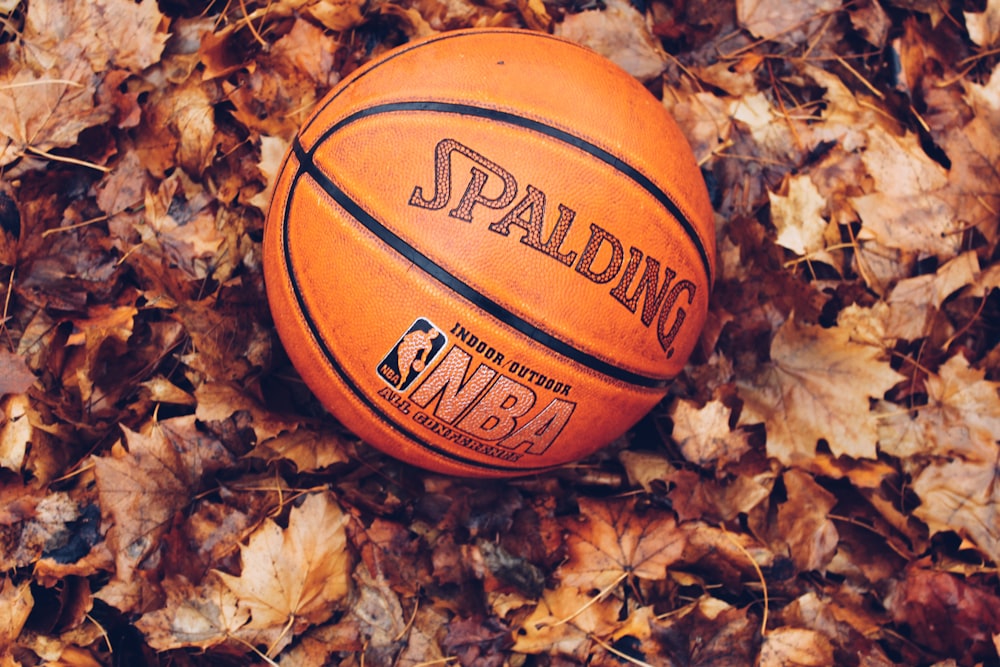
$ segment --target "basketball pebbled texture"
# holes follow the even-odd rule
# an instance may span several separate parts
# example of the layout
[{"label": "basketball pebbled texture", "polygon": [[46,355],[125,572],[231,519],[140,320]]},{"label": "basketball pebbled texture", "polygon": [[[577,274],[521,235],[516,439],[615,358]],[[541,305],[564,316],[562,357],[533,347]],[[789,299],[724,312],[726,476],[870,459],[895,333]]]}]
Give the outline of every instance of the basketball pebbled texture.
[{"label": "basketball pebbled texture", "polygon": [[359,437],[395,457],[432,470],[465,476],[496,477],[534,473],[579,459],[622,435],[659,401],[692,352],[705,319],[715,266],[713,215],[703,181],[686,140],[659,101],[617,66],[581,46],[541,33],[507,29],[478,29],[446,33],[402,46],[354,72],[325,97],[296,138],[278,175],[265,227],[264,266],[267,292],[277,331],[295,367],[322,403]]}]

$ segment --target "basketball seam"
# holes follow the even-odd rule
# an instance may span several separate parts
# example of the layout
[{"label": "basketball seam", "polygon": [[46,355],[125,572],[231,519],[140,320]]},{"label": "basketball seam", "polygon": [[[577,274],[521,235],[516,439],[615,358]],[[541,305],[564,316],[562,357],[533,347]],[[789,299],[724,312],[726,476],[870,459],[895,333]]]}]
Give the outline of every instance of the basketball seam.
[{"label": "basketball seam", "polygon": [[286,269],[285,274],[288,278],[288,284],[296,303],[296,314],[307,330],[315,346],[331,368],[360,403],[383,423],[390,426],[406,439],[447,460],[477,468],[507,473],[536,473],[550,470],[553,466],[535,466],[531,467],[515,466],[508,467],[467,458],[439,447],[406,428],[377,406],[359,387],[340,364],[335,354],[326,344],[304,299],[295,274],[288,237],[288,225],[292,199],[302,176],[310,176],[300,155],[296,154],[299,163],[288,189],[288,194],[281,220],[281,259]]},{"label": "basketball seam", "polygon": [[696,249],[709,285],[713,283],[713,274],[706,244],[678,202],[643,172],[604,148],[583,137],[545,121],[504,110],[464,103],[446,102],[431,100],[411,100],[404,102],[394,102],[371,106],[354,112],[336,123],[325,131],[305,153],[311,158],[324,142],[341,129],[359,120],[379,114],[410,111],[425,111],[463,115],[503,122],[513,126],[534,131],[578,149],[599,160],[631,180],[653,197],[677,222]]},{"label": "basketball seam", "polygon": [[345,80],[340,83],[341,89],[314,111],[312,117],[299,132],[300,135],[306,132],[317,118],[321,116],[323,111],[353,85],[366,76],[395,59],[427,46],[452,39],[460,38],[472,35],[491,34],[497,34],[521,37],[542,38],[577,48],[592,55],[594,51],[569,40],[545,33],[521,29],[509,28],[478,28],[473,30],[459,30],[446,33],[414,43],[400,45],[395,52],[389,53],[382,58],[370,61],[353,73]]}]

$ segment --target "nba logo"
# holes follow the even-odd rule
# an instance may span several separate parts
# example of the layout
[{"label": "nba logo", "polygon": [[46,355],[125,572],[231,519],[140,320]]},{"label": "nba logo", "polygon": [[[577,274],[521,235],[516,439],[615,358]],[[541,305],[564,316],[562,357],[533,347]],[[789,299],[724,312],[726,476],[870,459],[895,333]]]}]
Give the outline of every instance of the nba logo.
[{"label": "nba logo", "polygon": [[377,371],[379,376],[395,390],[401,392],[408,388],[430,364],[447,342],[447,336],[431,322],[423,318],[419,318],[409,328],[380,362]]}]

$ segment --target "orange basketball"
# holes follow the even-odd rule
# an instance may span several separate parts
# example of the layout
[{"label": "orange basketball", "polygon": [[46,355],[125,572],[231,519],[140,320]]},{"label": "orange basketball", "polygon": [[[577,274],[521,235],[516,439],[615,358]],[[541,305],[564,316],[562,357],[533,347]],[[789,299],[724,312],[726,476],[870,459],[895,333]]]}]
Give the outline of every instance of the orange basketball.
[{"label": "orange basketball", "polygon": [[545,34],[509,29],[481,29],[446,33],[402,46],[354,72],[324,98],[294,141],[277,178],[264,237],[264,268],[269,301],[280,338],[307,385],[336,417],[361,438],[395,457],[432,470],[466,476],[495,477],[534,473],[581,458],[622,435],[658,402],[691,353],[705,320],[715,264],[713,214],[702,177],[683,135],[655,97],[613,63],[580,46]]}]

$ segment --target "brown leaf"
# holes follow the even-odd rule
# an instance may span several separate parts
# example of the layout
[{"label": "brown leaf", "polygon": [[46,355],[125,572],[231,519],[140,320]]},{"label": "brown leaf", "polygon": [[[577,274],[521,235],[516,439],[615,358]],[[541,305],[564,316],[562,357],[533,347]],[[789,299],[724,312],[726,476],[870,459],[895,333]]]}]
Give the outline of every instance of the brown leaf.
[{"label": "brown leaf", "polygon": [[95,103],[95,92],[98,79],[83,60],[68,62],[64,67],[47,69],[37,73],[27,68],[6,67],[0,74],[0,166],[6,165],[29,153],[47,156],[52,149],[73,146],[83,130],[105,122],[111,118],[111,110]]},{"label": "brown leaf", "polygon": [[27,365],[24,357],[0,347],[0,397],[10,394],[24,394],[35,381],[35,376]]},{"label": "brown leaf", "polygon": [[897,457],[932,456],[944,457],[957,456],[972,462],[991,464],[996,456],[996,434],[1000,432],[1000,383],[986,380],[984,371],[972,368],[962,355],[956,355],[945,362],[936,373],[928,376],[926,380],[927,404],[919,407],[914,417],[892,404],[882,404],[879,409],[886,414],[880,422],[880,446],[882,450]]},{"label": "brown leaf", "polygon": [[336,604],[350,591],[351,556],[346,546],[345,525],[349,519],[329,494],[320,493],[308,495],[302,505],[291,510],[287,528],[283,529],[272,520],[266,520],[251,536],[247,545],[241,545],[242,572],[239,576],[219,572],[221,579],[237,597],[240,610],[250,612],[250,621],[240,630],[240,635],[255,643],[263,641],[275,654],[310,624],[320,623],[330,618]]},{"label": "brown leaf", "polygon": [[137,620],[136,626],[145,636],[150,645],[157,650],[162,651],[179,648],[192,648],[207,649],[229,640],[249,619],[249,610],[238,606],[236,596],[214,573],[210,573],[200,585],[196,586],[182,578],[173,578],[162,582],[166,596],[166,605],[158,610],[146,613]]},{"label": "brown leaf", "polygon": [[85,58],[94,72],[101,72],[111,67],[119,67],[138,73],[158,61],[168,37],[164,20],[155,0],[96,0],[80,3],[65,3],[58,0],[34,0],[30,5],[25,21],[24,40],[33,47],[67,59]]},{"label": "brown leaf", "polygon": [[826,637],[817,631],[790,627],[781,627],[773,630],[766,635],[762,643],[757,664],[760,667],[824,667],[834,664],[834,647]]},{"label": "brown leaf", "polygon": [[626,0],[609,0],[604,11],[591,10],[568,15],[562,22],[556,25],[555,33],[563,37],[584,45],[610,59],[639,80],[647,81],[659,75],[666,67],[666,55],[646,26],[645,18]]},{"label": "brown leaf", "polygon": [[736,4],[737,16],[741,27],[756,36],[768,40],[773,39],[790,44],[797,44],[803,42],[815,31],[820,28],[828,13],[839,10],[840,4],[834,0],[811,0],[790,5],[780,0],[738,0]]},{"label": "brown leaf", "polygon": [[601,637],[610,636],[620,624],[618,617],[621,601],[601,596],[593,598],[574,586],[564,585],[555,590],[546,590],[534,611],[521,622],[521,627],[515,631],[514,651],[519,653],[546,654],[562,654],[582,658],[589,654],[593,646],[592,634]]},{"label": "brown leaf", "polygon": [[914,515],[926,522],[932,534],[949,531],[954,531],[970,539],[994,562],[1000,561],[1000,481],[998,477],[998,457],[991,461],[965,461],[960,459],[928,465],[914,480],[912,486],[914,493],[921,499],[921,504],[913,510]]},{"label": "brown leaf", "polygon": [[674,422],[672,436],[676,440],[685,459],[698,465],[704,466],[714,464],[724,466],[728,463],[738,461],[743,454],[750,449],[746,433],[742,431],[732,431],[729,427],[729,419],[731,410],[718,399],[711,401],[699,408],[695,402],[681,399],[677,401],[672,408],[670,415]]},{"label": "brown leaf", "polygon": [[743,425],[763,421],[767,430],[767,453],[788,465],[815,455],[817,441],[825,439],[834,454],[863,458],[876,458],[877,422],[869,407],[870,398],[880,398],[903,377],[882,360],[883,352],[880,348],[856,343],[849,339],[849,333],[839,326],[829,329],[796,323],[793,317],[785,322],[775,335],[771,345],[771,361],[751,383],[740,384],[740,396],[746,401],[740,420]]},{"label": "brown leaf", "polygon": [[655,510],[636,512],[634,503],[621,500],[599,501],[581,497],[579,501],[580,517],[567,522],[569,560],[559,568],[560,577],[564,584],[603,591],[630,576],[653,580],[664,579],[667,575],[667,567],[679,559],[684,549],[686,538],[683,532],[678,531],[676,521],[671,517]]},{"label": "brown leaf", "polygon": [[993,587],[985,588],[973,585],[959,577],[945,572],[925,569],[926,563],[918,562],[908,567],[900,580],[890,581],[890,589],[884,603],[897,623],[905,623],[910,629],[909,639],[942,655],[963,656],[963,664],[971,664],[994,657],[993,635],[1000,633],[1000,598]]},{"label": "brown leaf", "polygon": [[[0,581],[0,646],[9,647],[15,644],[33,608],[35,602],[31,590],[31,583],[29,579],[16,584],[5,576]],[[0,655],[4,651],[0,649]]]},{"label": "brown leaf", "polygon": [[217,441],[198,432],[193,416],[175,418],[152,424],[148,433],[135,432],[123,427],[124,440],[115,447],[110,456],[94,457],[97,486],[102,512],[113,525],[108,534],[108,540],[115,550],[118,579],[127,582],[143,559],[160,546],[160,540],[177,512],[188,505],[203,476],[233,462],[229,452]]},{"label": "brown leaf", "polygon": [[823,570],[832,558],[837,548],[839,535],[828,515],[837,502],[836,497],[816,483],[812,476],[798,470],[791,469],[784,472],[783,479],[788,499],[778,507],[777,537],[788,546],[788,554],[794,562],[798,571]]}]

